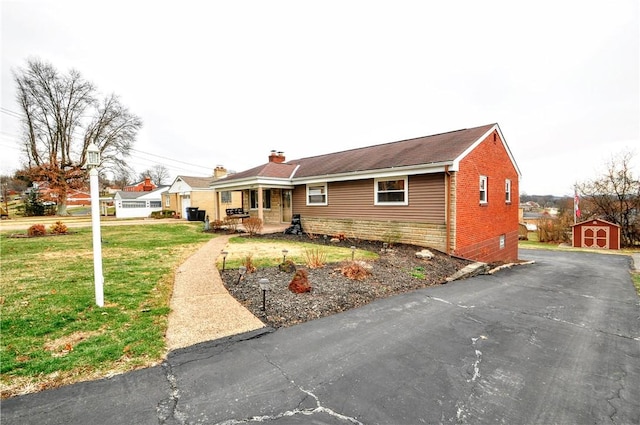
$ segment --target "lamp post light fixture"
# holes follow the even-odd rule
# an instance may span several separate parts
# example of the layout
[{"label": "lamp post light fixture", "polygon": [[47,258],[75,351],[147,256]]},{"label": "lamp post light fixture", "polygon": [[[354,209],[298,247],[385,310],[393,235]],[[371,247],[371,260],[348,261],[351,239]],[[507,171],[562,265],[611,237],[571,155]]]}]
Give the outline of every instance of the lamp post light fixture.
[{"label": "lamp post light fixture", "polygon": [[245,273],[246,273],[247,269],[245,266],[239,266],[239,274],[237,284],[239,284],[241,280]]},{"label": "lamp post light fixture", "polygon": [[228,254],[228,252],[226,251],[221,251],[221,255],[223,256],[223,263],[222,272],[226,271],[225,270],[226,264],[226,258]]},{"label": "lamp post light fixture", "polygon": [[352,246],[350,247],[352,251],[352,261],[354,261],[355,252],[356,248],[356,246]]},{"label": "lamp post light fixture", "polygon": [[262,292],[263,297],[262,302],[262,306],[261,310],[264,311],[266,310],[266,292],[270,290],[271,290],[271,285],[268,278],[263,278],[259,280],[259,285]]},{"label": "lamp post light fixture", "polygon": [[96,304],[100,307],[104,307],[104,296],[103,291],[104,281],[102,265],[101,237],[100,220],[100,202],[98,176],[98,167],[100,164],[100,149],[92,142],[87,148],[86,155],[87,153],[86,165],[89,170],[90,180],[91,213],[92,221],[93,250],[94,264],[94,278],[95,296]]},{"label": "lamp post light fixture", "polygon": [[286,260],[286,256],[288,252],[287,248],[282,250],[283,256],[283,264],[285,264]]}]

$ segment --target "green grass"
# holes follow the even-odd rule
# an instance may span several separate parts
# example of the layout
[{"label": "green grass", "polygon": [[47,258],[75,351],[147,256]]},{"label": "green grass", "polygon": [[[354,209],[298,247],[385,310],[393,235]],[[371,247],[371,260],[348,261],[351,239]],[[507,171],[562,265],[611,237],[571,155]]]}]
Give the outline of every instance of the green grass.
[{"label": "green grass", "polygon": [[[325,262],[332,263],[351,260],[353,254],[355,260],[373,260],[379,257],[375,252],[358,249],[354,252],[349,248],[328,245],[322,246],[313,243],[285,241],[274,239],[239,237],[231,237],[227,248],[226,269],[236,269],[240,266],[247,255],[251,255],[253,264],[257,267],[274,267],[283,262],[283,249],[287,249],[286,259],[300,265],[307,264],[307,254],[316,255],[320,252],[325,254]],[[218,268],[222,269],[223,258],[219,257],[217,261]]]},{"label": "green grass", "polygon": [[102,227],[103,246],[104,308],[95,306],[91,228],[70,229],[69,235],[34,238],[12,238],[0,234],[1,270],[0,292],[1,315],[0,369],[4,397],[20,386],[37,384],[46,387],[88,376],[98,376],[106,372],[129,370],[157,362],[165,353],[165,334],[175,267],[212,235],[201,232],[200,223]]}]

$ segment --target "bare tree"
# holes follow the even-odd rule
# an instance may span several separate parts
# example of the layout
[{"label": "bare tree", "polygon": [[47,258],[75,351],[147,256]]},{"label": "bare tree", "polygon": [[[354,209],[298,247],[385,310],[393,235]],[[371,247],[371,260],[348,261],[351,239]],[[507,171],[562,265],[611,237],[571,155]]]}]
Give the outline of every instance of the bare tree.
[{"label": "bare tree", "polygon": [[83,169],[88,146],[93,142],[100,150],[103,170],[112,170],[126,166],[124,160],[129,154],[142,123],[140,119],[121,104],[117,96],[111,94],[100,100],[93,84],[83,78],[78,71],[73,70],[61,75],[52,65],[36,59],[29,59],[26,68],[14,71],[14,79],[17,85],[17,98],[23,113],[22,126],[24,137],[21,143],[32,179],[49,182],[50,188],[56,192],[58,203],[58,214],[66,215],[66,196],[70,188],[79,188],[86,184],[87,172]]},{"label": "bare tree", "polygon": [[147,177],[150,177],[152,182],[158,186],[166,184],[168,178],[170,174],[168,168],[163,165],[154,165],[154,166],[146,170],[140,174],[140,179],[143,180]]},{"label": "bare tree", "polygon": [[576,185],[579,191],[587,202],[589,210],[585,216],[591,215],[598,216],[603,219],[621,226],[621,241],[623,246],[633,246],[640,241],[640,219],[639,215],[640,207],[640,182],[633,174],[631,167],[633,156],[631,152],[626,151],[614,156],[606,165],[606,171],[601,177]]}]

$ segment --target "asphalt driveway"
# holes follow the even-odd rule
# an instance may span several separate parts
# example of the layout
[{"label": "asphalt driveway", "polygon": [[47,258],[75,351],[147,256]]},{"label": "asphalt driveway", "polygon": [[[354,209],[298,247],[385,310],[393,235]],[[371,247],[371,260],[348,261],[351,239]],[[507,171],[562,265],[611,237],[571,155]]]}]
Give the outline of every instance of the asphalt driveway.
[{"label": "asphalt driveway", "polygon": [[630,280],[630,257],[597,254],[542,251],[521,251],[521,257],[537,263],[381,300],[355,310],[270,333],[262,331],[196,345],[171,353],[164,365],[102,380],[2,401],[2,424],[234,424],[260,422],[279,424],[335,424],[504,423],[508,424],[587,423],[631,424],[640,422],[640,303]]}]

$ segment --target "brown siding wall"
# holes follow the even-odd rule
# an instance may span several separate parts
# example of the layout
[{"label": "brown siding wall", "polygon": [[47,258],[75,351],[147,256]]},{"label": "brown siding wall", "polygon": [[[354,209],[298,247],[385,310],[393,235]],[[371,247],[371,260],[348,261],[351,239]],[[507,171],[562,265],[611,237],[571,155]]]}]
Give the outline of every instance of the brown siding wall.
[{"label": "brown siding wall", "polygon": [[303,217],[338,218],[404,221],[437,224],[443,224],[445,220],[445,202],[444,179],[443,174],[435,174],[431,175],[409,176],[408,182],[409,188],[409,206],[374,206],[374,179],[328,183],[328,206],[306,206],[306,185],[296,186],[293,192],[293,214],[299,214]]},{"label": "brown siding wall", "polygon": [[304,230],[311,233],[333,235],[343,233],[350,238],[354,238],[407,243],[431,247],[442,251],[446,251],[445,202],[444,174],[408,176],[409,192],[409,206],[374,206],[374,179],[328,183],[328,206],[306,206],[306,185],[300,185],[293,190],[293,214],[300,214]]}]

